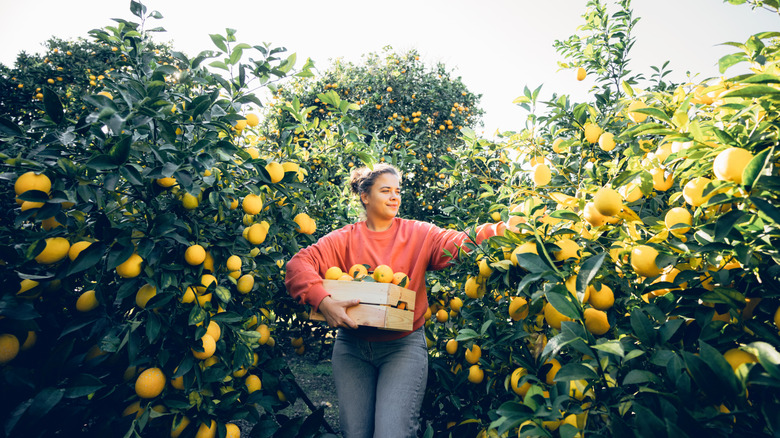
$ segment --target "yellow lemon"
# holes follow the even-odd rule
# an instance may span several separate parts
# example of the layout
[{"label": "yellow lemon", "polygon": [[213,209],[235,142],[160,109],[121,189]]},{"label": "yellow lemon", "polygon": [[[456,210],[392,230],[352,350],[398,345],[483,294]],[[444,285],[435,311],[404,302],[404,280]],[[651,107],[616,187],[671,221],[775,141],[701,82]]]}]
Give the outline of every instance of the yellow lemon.
[{"label": "yellow lemon", "polygon": [[599,137],[598,141],[599,147],[603,150],[607,152],[612,151],[616,145],[613,134],[608,132],[603,132]]},{"label": "yellow lemon", "polygon": [[187,210],[193,210],[198,207],[199,201],[197,197],[189,193],[185,193],[182,198],[182,206]]},{"label": "yellow lemon", "polygon": [[392,283],[394,271],[388,266],[386,265],[378,265],[374,270],[372,276],[374,280],[380,283]]},{"label": "yellow lemon", "polygon": [[737,348],[733,348],[725,352],[723,355],[726,360],[731,366],[734,371],[738,369],[741,364],[746,363],[753,363],[757,362],[757,358],[752,354]]},{"label": "yellow lemon", "polygon": [[528,317],[529,309],[527,305],[527,300],[523,297],[513,297],[509,305],[509,310],[508,312],[511,319],[515,321]]},{"label": "yellow lemon", "polygon": [[116,271],[119,276],[123,278],[133,278],[138,276],[141,271],[141,267],[143,260],[137,253],[133,253],[127,260],[116,267]]},{"label": "yellow lemon", "polygon": [[83,250],[90,246],[92,242],[86,241],[79,241],[70,246],[70,248],[68,252],[68,256],[71,261],[74,261]]},{"label": "yellow lemon", "polygon": [[199,427],[195,436],[197,438],[215,438],[217,431],[217,424],[215,420],[211,420],[209,426],[205,423],[201,423]]},{"label": "yellow lemon", "polygon": [[149,300],[156,295],[156,288],[150,284],[146,284],[140,288],[137,292],[135,299],[136,305],[141,308],[145,308]]},{"label": "yellow lemon", "polygon": [[221,329],[217,322],[211,320],[208,325],[206,334],[210,335],[215,341],[219,340],[221,336]]},{"label": "yellow lemon", "polygon": [[477,364],[480,359],[482,354],[481,349],[478,344],[473,344],[471,349],[466,349],[464,354],[466,361],[472,364]]},{"label": "yellow lemon", "polygon": [[698,177],[689,181],[683,188],[683,197],[688,204],[694,207],[698,207],[706,202],[713,196],[713,192],[710,192],[705,198],[704,194],[704,188],[712,181],[708,178],[704,177]]},{"label": "yellow lemon", "polygon": [[216,348],[216,342],[212,336],[208,334],[204,334],[200,341],[202,341],[203,351],[197,351],[193,348],[191,350],[194,357],[198,359],[203,360],[207,359],[215,354]]},{"label": "yellow lemon", "polygon": [[622,198],[618,192],[613,189],[605,187],[601,187],[593,197],[593,203],[596,209],[601,214],[605,216],[613,216],[622,210]]},{"label": "yellow lemon", "polygon": [[247,126],[252,127],[256,127],[259,123],[259,118],[257,114],[253,113],[250,113],[245,116]]},{"label": "yellow lemon", "polygon": [[647,106],[644,102],[636,100],[638,101],[632,101],[629,105],[627,109],[628,116],[630,120],[636,123],[640,123],[644,122],[647,118],[647,114],[636,112],[636,110],[647,108]]},{"label": "yellow lemon", "polygon": [[242,261],[240,257],[236,255],[231,255],[228,259],[226,263],[226,266],[229,271],[238,271],[240,270],[242,265]]},{"label": "yellow lemon", "polygon": [[190,420],[187,416],[183,416],[177,425],[175,421],[172,424],[170,436],[172,438],[179,438],[179,437],[190,423]]},{"label": "yellow lemon", "polygon": [[557,359],[553,358],[545,361],[545,365],[550,364],[550,369],[545,376],[545,380],[547,384],[552,385],[555,383],[554,380],[557,373],[560,370],[561,366],[560,362]]},{"label": "yellow lemon", "polygon": [[0,365],[7,364],[17,356],[20,350],[20,344],[18,338],[12,334],[5,333],[0,335]]},{"label": "yellow lemon", "polygon": [[[664,219],[665,224],[669,230],[675,233],[684,234],[688,232],[691,228],[692,222],[692,215],[685,207],[674,207],[667,212]],[[680,224],[688,226],[674,228],[675,226]]]},{"label": "yellow lemon", "polygon": [[653,178],[653,186],[654,190],[659,191],[665,191],[672,187],[674,181],[673,176],[670,172],[667,176],[664,169],[660,168],[654,168],[650,170],[650,172]]},{"label": "yellow lemon", "polygon": [[163,177],[165,178],[160,178],[155,180],[156,184],[161,187],[166,188],[168,188],[174,186],[177,182],[176,178],[170,177]]},{"label": "yellow lemon", "polygon": [[575,242],[570,239],[561,239],[554,243],[561,249],[558,251],[553,251],[553,254],[557,261],[562,261],[571,258],[578,260],[580,259],[580,252],[582,248]]},{"label": "yellow lemon", "polygon": [[646,277],[654,277],[660,274],[661,270],[656,263],[656,259],[658,255],[658,251],[653,247],[646,245],[638,245],[631,250],[631,266],[638,275]]},{"label": "yellow lemon", "polygon": [[586,123],[584,126],[584,132],[586,140],[590,143],[597,143],[603,131],[599,126],[592,123]]},{"label": "yellow lemon", "polygon": [[457,351],[458,346],[458,342],[454,339],[450,339],[446,344],[445,349],[447,353],[451,355],[455,355]]},{"label": "yellow lemon", "polygon": [[515,369],[512,373],[510,380],[511,387],[514,392],[519,395],[524,397],[529,389],[531,388],[531,383],[527,382],[521,385],[519,383],[523,376],[527,375],[527,369],[520,367]]},{"label": "yellow lemon", "polygon": [[480,365],[475,364],[470,367],[468,377],[469,382],[476,384],[481,383],[484,378],[484,371],[478,366]]},{"label": "yellow lemon", "polygon": [[206,252],[203,246],[196,244],[188,247],[185,251],[185,261],[192,266],[196,266],[201,264],[205,261],[206,257]]},{"label": "yellow lemon", "polygon": [[161,394],[164,389],[166,382],[166,377],[160,368],[154,367],[145,370],[139,375],[135,383],[135,391],[138,396],[142,398],[154,398]]},{"label": "yellow lemon", "polygon": [[252,215],[258,214],[262,210],[263,204],[262,198],[255,194],[249,194],[245,196],[242,202],[242,207],[243,211],[247,214]]},{"label": "yellow lemon", "polygon": [[579,67],[576,72],[576,77],[577,81],[582,81],[586,78],[587,74],[587,72],[584,67]]},{"label": "yellow lemon", "polygon": [[548,165],[541,163],[543,164],[537,164],[532,168],[531,172],[533,181],[535,186],[539,187],[547,185],[551,180],[551,171]]},{"label": "yellow lemon", "polygon": [[29,191],[34,190],[41,191],[49,194],[51,189],[51,181],[45,174],[37,174],[34,172],[30,171],[19,176],[14,183],[14,189],[17,196]]},{"label": "yellow lemon", "polygon": [[543,310],[544,318],[548,325],[556,329],[560,330],[563,321],[573,321],[572,319],[557,311],[549,302],[545,304]]},{"label": "yellow lemon", "polygon": [[237,284],[237,289],[240,293],[245,294],[249,293],[253,289],[255,281],[254,277],[250,274],[245,274],[238,279]]},{"label": "yellow lemon", "polygon": [[601,310],[607,310],[614,305],[614,294],[611,288],[605,284],[602,284],[600,289],[597,290],[593,285],[588,285],[587,292],[588,297],[587,301],[596,309]]},{"label": "yellow lemon", "polygon": [[96,297],[96,292],[93,290],[89,290],[82,293],[77,300],[76,305],[76,309],[80,312],[88,312],[98,307],[99,303]]},{"label": "yellow lemon", "polygon": [[280,163],[272,161],[267,164],[265,168],[269,175],[272,183],[277,183],[281,181],[284,177],[285,172],[283,167]]},{"label": "yellow lemon", "polygon": [[606,313],[603,311],[592,308],[588,308],[584,310],[584,321],[586,329],[595,335],[603,335],[608,331],[610,327]]},{"label": "yellow lemon", "polygon": [[45,239],[45,248],[40,254],[35,257],[36,262],[40,264],[52,264],[60,261],[67,257],[70,247],[68,240],[62,237],[54,237]]},{"label": "yellow lemon", "polygon": [[735,147],[729,147],[718,154],[713,163],[713,172],[718,179],[726,181],[732,181],[738,184],[742,184],[742,175],[745,168],[752,159],[753,155],[748,150]]}]

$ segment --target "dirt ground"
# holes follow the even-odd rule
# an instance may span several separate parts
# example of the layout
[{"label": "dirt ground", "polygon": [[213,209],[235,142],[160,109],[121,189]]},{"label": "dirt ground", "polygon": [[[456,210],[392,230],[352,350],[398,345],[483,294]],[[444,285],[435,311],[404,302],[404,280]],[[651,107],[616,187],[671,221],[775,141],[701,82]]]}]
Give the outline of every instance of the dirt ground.
[{"label": "dirt ground", "polygon": [[[285,353],[288,364],[302,390],[308,397],[316,409],[324,405],[324,415],[325,419],[335,433],[339,434],[338,409],[338,404],[335,387],[332,376],[331,362],[329,358],[320,361],[316,354],[308,352],[301,356],[291,351]],[[287,415],[308,415],[312,412],[300,397],[294,405],[281,412]]]}]

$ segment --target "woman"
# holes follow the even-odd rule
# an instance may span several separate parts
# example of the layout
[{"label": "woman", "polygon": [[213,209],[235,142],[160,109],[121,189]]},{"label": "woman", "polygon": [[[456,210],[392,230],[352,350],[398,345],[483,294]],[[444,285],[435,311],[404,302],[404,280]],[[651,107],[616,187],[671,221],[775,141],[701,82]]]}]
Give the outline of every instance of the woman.
[{"label": "woman", "polygon": [[[379,437],[415,437],[419,421],[419,414],[427,379],[427,350],[423,327],[427,301],[425,271],[445,268],[450,260],[443,250],[457,255],[458,246],[468,239],[467,233],[451,230],[445,230],[426,222],[396,218],[401,203],[399,171],[391,165],[381,164],[372,169],[360,168],[352,171],[350,184],[352,192],[358,195],[365,211],[365,219],[327,234],[316,243],[300,251],[287,263],[286,287],[293,297],[321,312],[330,326],[339,328],[332,355],[333,374],[339,402],[340,424],[343,435],[348,438]],[[409,332],[393,332],[370,327],[358,327],[345,310],[358,304],[357,300],[341,301],[333,299],[322,287],[322,278],[329,267],[337,266],[346,271],[355,264],[369,264],[372,268],[384,264],[409,276],[407,288],[416,291],[413,331]],[[477,227],[477,243],[486,238],[503,232],[505,224],[488,224]]]}]

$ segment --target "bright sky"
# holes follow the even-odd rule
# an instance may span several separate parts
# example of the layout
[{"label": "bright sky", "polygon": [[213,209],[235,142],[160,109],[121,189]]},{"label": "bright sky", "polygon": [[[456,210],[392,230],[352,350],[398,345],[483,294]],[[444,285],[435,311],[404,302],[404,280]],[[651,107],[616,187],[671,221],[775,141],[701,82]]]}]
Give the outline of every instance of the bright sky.
[{"label": "bright sky", "polygon": [[[223,33],[226,27],[237,29],[238,40],[252,44],[269,42],[297,53],[300,65],[309,56],[323,70],[334,57],[358,62],[362,54],[390,45],[400,51],[416,48],[427,63],[444,62],[472,91],[482,95],[481,106],[486,110],[484,133],[489,136],[496,130],[521,130],[526,120],[523,111],[511,103],[527,84],[531,89],[544,84],[541,95],[545,99],[554,92],[571,95],[576,101],[587,101],[592,81],[577,82],[571,70],[558,71],[557,62],[562,60],[551,46],[554,40],[569,37],[581,23],[586,0],[490,0],[483,2],[468,0],[397,0],[391,1],[339,0],[252,0],[146,0],[147,8],[163,13],[163,20],[152,20],[151,26],[162,26],[168,31],[157,36],[159,41],[172,41],[175,48],[190,55],[213,48],[209,33]],[[635,29],[637,39],[631,58],[631,70],[650,76],[650,65],[659,66],[668,60],[675,73],[670,78],[682,82],[686,71],[700,74],[699,79],[718,75],[717,60],[735,49],[718,44],[729,41],[744,42],[750,35],[763,31],[780,31],[780,17],[765,11],[724,4],[722,0],[634,0],[634,15],[642,18]],[[18,51],[43,52],[42,43],[51,36],[62,38],[88,37],[88,30],[114,24],[113,17],[135,21],[129,10],[129,1],[105,0],[44,0],[38,1],[0,0],[0,63],[11,66]]]}]

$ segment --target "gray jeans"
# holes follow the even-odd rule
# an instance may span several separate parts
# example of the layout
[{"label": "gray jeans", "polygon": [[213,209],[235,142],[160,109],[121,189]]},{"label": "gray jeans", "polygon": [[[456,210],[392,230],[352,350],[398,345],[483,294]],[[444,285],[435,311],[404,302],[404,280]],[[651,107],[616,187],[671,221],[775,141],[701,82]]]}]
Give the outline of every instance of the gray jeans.
[{"label": "gray jeans", "polygon": [[428,358],[423,327],[398,340],[383,342],[370,342],[358,338],[345,329],[339,329],[333,350],[332,359],[333,375],[338,396],[341,432],[345,438],[406,438],[415,437],[419,422],[419,415],[427,381]]}]

